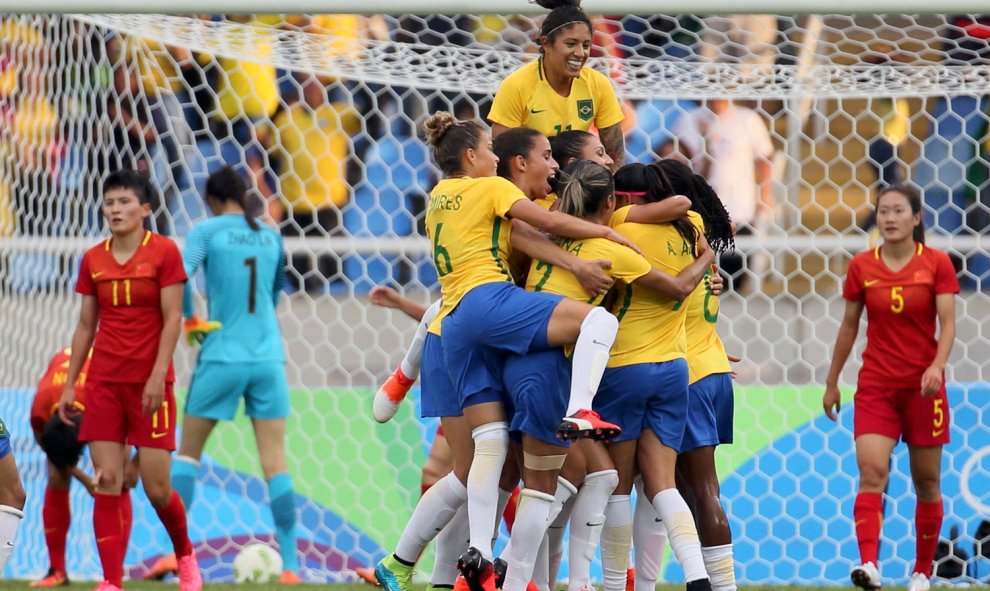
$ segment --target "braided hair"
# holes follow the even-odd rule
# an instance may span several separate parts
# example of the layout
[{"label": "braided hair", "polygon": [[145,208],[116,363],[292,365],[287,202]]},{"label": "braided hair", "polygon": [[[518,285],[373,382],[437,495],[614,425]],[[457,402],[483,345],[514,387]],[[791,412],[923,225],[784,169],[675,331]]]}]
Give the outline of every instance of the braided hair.
[{"label": "braided hair", "polygon": [[[658,202],[677,194],[662,168],[654,164],[648,165],[637,163],[623,165],[614,175],[615,185],[615,190],[619,192],[635,192],[644,193],[646,202]],[[689,244],[693,245],[697,242],[698,234],[697,229],[693,223],[684,216],[670,223]]]},{"label": "braided hair", "polygon": [[652,165],[660,169],[669,183],[674,194],[686,195],[691,201],[691,210],[699,214],[704,221],[706,238],[714,252],[719,253],[735,249],[730,217],[723,203],[709,183],[701,176],[696,174],[683,162],[673,159],[663,159]]}]

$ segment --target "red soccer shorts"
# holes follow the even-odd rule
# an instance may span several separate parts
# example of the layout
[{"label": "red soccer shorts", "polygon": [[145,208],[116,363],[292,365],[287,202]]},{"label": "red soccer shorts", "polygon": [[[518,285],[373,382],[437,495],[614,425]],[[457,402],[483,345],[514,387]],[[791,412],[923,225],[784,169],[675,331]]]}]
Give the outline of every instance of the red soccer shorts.
[{"label": "red soccer shorts", "polygon": [[935,395],[928,397],[922,396],[920,388],[887,388],[872,386],[860,387],[855,394],[854,433],[856,437],[866,434],[877,434],[889,437],[895,440],[903,439],[908,445],[927,446],[941,446],[949,443],[950,439],[949,432],[950,414],[944,381],[941,389]]},{"label": "red soccer shorts", "polygon": [[161,406],[156,412],[149,415],[142,412],[141,401],[144,387],[144,383],[104,382],[87,380],[85,390],[87,410],[83,415],[79,439],[84,442],[93,441],[111,441],[130,444],[135,446],[173,451],[175,447],[176,408],[172,383],[166,383],[164,398]]}]

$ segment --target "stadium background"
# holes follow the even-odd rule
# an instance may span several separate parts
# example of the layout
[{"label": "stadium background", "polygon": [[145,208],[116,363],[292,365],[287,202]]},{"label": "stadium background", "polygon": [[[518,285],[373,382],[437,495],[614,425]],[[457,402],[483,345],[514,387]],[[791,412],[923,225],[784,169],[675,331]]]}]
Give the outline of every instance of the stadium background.
[{"label": "stadium background", "polygon": [[[228,59],[319,72],[345,102],[360,106],[366,123],[347,140],[351,151],[365,150],[351,182],[340,235],[287,241],[295,253],[338,252],[343,274],[316,293],[294,291],[280,306],[294,406],[289,432],[292,467],[300,499],[305,576],[313,580],[354,581],[352,568],[373,564],[395,541],[417,497],[420,467],[434,428],[417,420],[414,405],[406,405],[394,423],[379,427],[369,418],[371,388],[389,374],[410,337],[414,324],[397,313],[370,307],[366,290],[375,283],[389,282],[422,302],[434,297],[435,281],[417,223],[421,215],[414,202],[435,176],[411,128],[430,107],[483,106],[499,78],[524,59],[505,28],[489,41],[462,42],[457,17],[445,17],[443,33],[419,17],[385,17],[392,37],[354,50],[325,52],[331,33],[272,28],[272,24],[131,15],[2,17],[0,89],[6,99],[18,96],[2,84],[40,77],[43,87],[22,86],[20,97],[36,108],[17,127],[17,109],[2,111],[12,124],[0,148],[0,414],[8,424],[29,500],[16,554],[3,575],[21,578],[41,575],[46,567],[40,517],[45,463],[26,426],[32,387],[52,354],[69,340],[78,304],[71,291],[79,253],[101,235],[93,190],[103,168],[85,163],[114,158],[113,132],[130,129],[118,112],[94,105],[121,100],[112,78],[122,68],[141,77],[145,65],[173,59],[161,47],[167,41],[209,54],[200,68]],[[740,355],[735,445],[718,451],[724,499],[736,539],[738,572],[741,582],[827,584],[844,580],[856,556],[850,514],[855,484],[849,397],[838,427],[821,417],[820,394],[842,306],[838,291],[849,253],[867,246],[869,236],[859,228],[873,184],[867,166],[866,143],[882,126],[878,103],[896,97],[910,101],[909,137],[901,156],[918,176],[929,175],[926,218],[936,226],[933,241],[956,256],[962,272],[959,339],[948,367],[954,433],[945,461],[946,537],[954,524],[961,531],[960,545],[972,555],[975,529],[990,513],[990,439],[986,322],[990,301],[982,287],[988,262],[982,228],[968,214],[984,212],[986,104],[979,102],[967,112],[976,125],[951,138],[949,156],[968,146],[966,158],[937,160],[927,145],[931,123],[954,120],[959,98],[988,93],[985,65],[939,64],[947,19],[936,15],[891,15],[880,17],[778,16],[778,64],[766,72],[747,71],[746,64],[701,63],[696,57],[701,20],[674,17],[656,46],[647,31],[621,37],[617,55],[601,55],[594,65],[616,74],[616,85],[637,119],[626,140],[632,160],[646,159],[693,99],[721,96],[746,100],[769,122],[776,147],[777,212],[759,235],[739,241],[758,280],[750,292],[723,295],[719,329],[729,350]],[[192,509],[191,532],[208,580],[225,580],[236,549],[251,539],[270,540],[272,530],[249,428],[244,420],[221,426],[207,451],[197,503]],[[191,224],[205,215],[197,193],[208,171],[225,162],[245,166],[249,149],[210,130],[182,145],[181,157],[171,158],[164,146],[178,131],[167,126],[140,140],[137,154],[164,189],[166,201],[159,212],[179,240]],[[882,552],[886,576],[904,581],[914,552],[906,452],[896,454]],[[74,492],[69,565],[74,578],[94,578],[99,571],[90,522],[91,503],[81,489]],[[169,546],[139,491],[134,536],[126,561],[135,574]],[[53,170],[51,184],[32,185],[28,202],[17,194],[25,147]],[[858,57],[876,44],[908,53],[914,60],[891,71],[859,67]],[[134,60],[115,61],[83,42],[124,39],[137,46]],[[185,386],[195,351],[181,345],[176,359],[180,385]],[[49,137],[37,106],[47,100],[61,119]],[[185,80],[166,77],[154,96],[193,90]],[[988,564],[974,559],[969,574],[986,578]],[[663,577],[678,581],[679,567],[667,560]],[[476,32],[489,30],[481,17],[464,17]],[[842,382],[854,384],[856,363],[850,363]],[[291,74],[279,83],[300,89]]]}]

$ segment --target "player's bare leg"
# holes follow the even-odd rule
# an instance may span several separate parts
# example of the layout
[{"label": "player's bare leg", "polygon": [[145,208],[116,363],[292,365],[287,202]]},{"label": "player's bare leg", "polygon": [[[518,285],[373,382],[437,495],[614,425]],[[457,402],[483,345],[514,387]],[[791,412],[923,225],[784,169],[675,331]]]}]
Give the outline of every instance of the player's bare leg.
[{"label": "player's bare leg", "polygon": [[679,454],[677,461],[677,484],[692,510],[700,539],[705,563],[714,591],[735,591],[736,587],[732,546],[732,536],[727,517],[721,503],[719,483],[715,463],[715,446],[706,446]]}]

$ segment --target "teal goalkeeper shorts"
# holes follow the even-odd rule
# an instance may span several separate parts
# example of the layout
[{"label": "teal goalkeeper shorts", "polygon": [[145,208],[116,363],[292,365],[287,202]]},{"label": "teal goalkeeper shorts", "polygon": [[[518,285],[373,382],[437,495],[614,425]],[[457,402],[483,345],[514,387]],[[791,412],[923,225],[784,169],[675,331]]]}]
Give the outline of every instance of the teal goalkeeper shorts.
[{"label": "teal goalkeeper shorts", "polygon": [[284,365],[280,362],[240,363],[234,364],[207,361],[198,363],[194,371],[186,403],[185,412],[188,416],[217,420],[233,420],[241,399],[245,400],[245,414],[254,419],[276,419],[288,417],[290,407],[290,401]]}]

